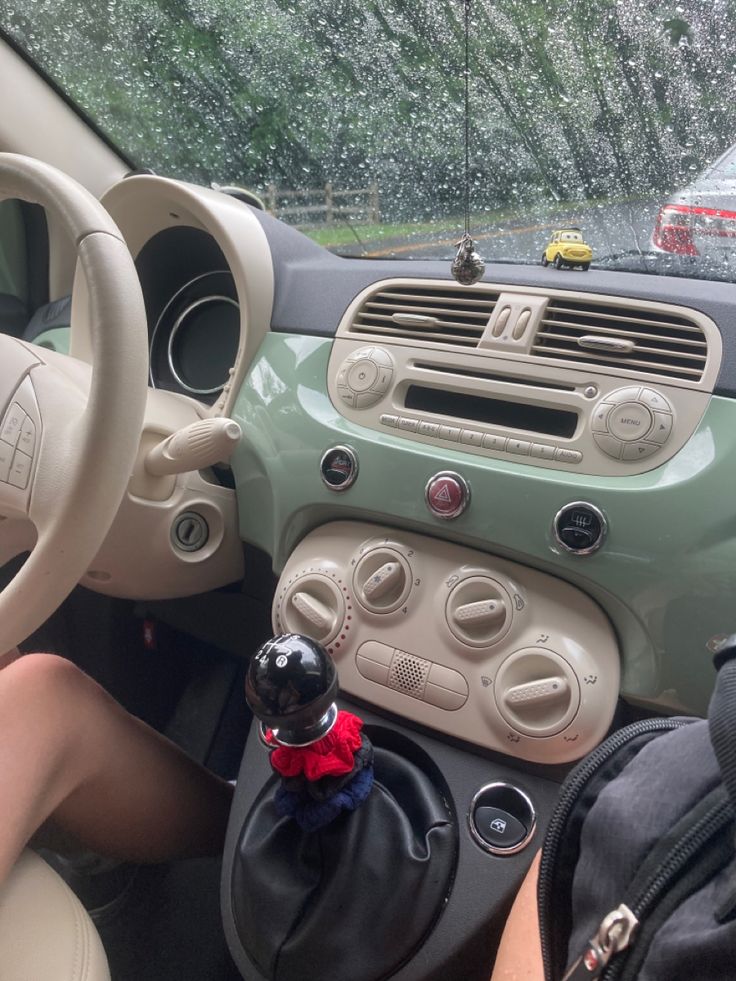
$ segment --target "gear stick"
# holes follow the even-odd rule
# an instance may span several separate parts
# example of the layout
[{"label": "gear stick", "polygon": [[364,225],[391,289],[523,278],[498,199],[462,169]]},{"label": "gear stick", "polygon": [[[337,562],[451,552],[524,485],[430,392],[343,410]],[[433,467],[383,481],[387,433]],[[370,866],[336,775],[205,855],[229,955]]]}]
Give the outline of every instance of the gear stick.
[{"label": "gear stick", "polygon": [[453,878],[458,846],[457,821],[431,759],[412,741],[385,724],[372,725],[373,748],[360,718],[336,707],[337,671],[326,650],[308,637],[290,634],[272,638],[253,655],[246,676],[246,699],[258,722],[274,773],[261,789],[248,786],[248,770],[239,784],[252,800],[238,835],[229,884],[233,918],[239,940],[255,973],[243,975],[250,981],[344,981],[376,981],[390,976],[419,949],[445,904]]},{"label": "gear stick", "polygon": [[334,663],[322,646],[304,635],[288,634],[275,637],[258,649],[251,660],[246,678],[246,701],[260,723],[262,740],[271,752],[271,766],[283,779],[275,794],[274,801],[278,816],[292,816],[304,831],[315,831],[331,822],[343,811],[352,811],[367,799],[373,784],[373,747],[362,731],[363,722],[350,712],[338,711],[335,701],[338,685]]},{"label": "gear stick", "polygon": [[271,731],[274,743],[285,746],[297,747],[311,744],[328,734],[334,725],[337,715],[335,701],[338,686],[337,673],[331,658],[321,646],[306,636],[294,634],[276,636],[263,644],[252,657],[246,679],[246,700],[255,717]]}]

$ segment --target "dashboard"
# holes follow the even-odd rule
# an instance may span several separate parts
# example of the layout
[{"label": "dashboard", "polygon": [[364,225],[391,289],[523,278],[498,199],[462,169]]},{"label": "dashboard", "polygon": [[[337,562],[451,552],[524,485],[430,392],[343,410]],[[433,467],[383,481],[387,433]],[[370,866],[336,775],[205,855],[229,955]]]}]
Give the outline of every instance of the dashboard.
[{"label": "dashboard", "polygon": [[[211,472],[170,479],[166,486],[134,477],[123,512],[86,584],[112,594],[150,598],[199,592],[242,576],[242,542],[268,553],[279,581],[273,603],[273,629],[310,633],[332,651],[345,693],[430,729],[533,762],[566,763],[592,749],[609,727],[620,695],[648,710],[703,712],[713,683],[708,642],[733,629],[732,598],[736,584],[736,513],[731,492],[736,470],[736,287],[614,272],[574,272],[495,263],[475,287],[457,286],[444,263],[344,259],[330,254],[293,229],[223,194],[155,177],[137,175],[114,186],[104,199],[136,258],[148,312],[152,389],[143,444],[150,445],[195,418],[232,417],[243,435],[230,461],[233,487]],[[182,515],[198,516],[207,528],[203,547],[187,551],[172,532]],[[144,535],[154,543],[150,574],[135,566],[125,543]],[[83,296],[72,329],[72,355],[86,359]]]}]

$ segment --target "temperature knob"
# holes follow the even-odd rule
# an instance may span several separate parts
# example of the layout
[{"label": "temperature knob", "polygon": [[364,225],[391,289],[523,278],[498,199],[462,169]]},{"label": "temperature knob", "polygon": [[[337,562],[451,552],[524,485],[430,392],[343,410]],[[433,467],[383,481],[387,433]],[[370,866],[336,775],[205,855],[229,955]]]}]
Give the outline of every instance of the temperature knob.
[{"label": "temperature knob", "polygon": [[278,630],[305,635],[321,644],[329,644],[339,632],[345,615],[345,605],[341,591],[331,579],[318,573],[308,573],[297,578],[286,591],[279,605],[274,624]]}]

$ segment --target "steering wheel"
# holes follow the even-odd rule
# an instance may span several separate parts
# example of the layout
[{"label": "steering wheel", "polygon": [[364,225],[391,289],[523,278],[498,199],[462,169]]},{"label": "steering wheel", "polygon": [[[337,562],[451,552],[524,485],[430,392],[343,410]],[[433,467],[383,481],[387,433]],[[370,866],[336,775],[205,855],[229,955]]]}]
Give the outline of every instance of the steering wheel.
[{"label": "steering wheel", "polygon": [[23,156],[0,152],[0,198],[11,197],[42,205],[77,249],[77,285],[84,276],[93,355],[91,377],[88,365],[0,334],[0,565],[23,549],[16,544],[28,536],[18,530],[35,528],[35,546],[20,570],[0,594],[0,655],[28,637],[63,601],[89,567],[113,521],[125,491],[138,451],[147,391],[147,335],[145,309],[135,265],[118,228],[97,200],[79,184],[49,165]]}]

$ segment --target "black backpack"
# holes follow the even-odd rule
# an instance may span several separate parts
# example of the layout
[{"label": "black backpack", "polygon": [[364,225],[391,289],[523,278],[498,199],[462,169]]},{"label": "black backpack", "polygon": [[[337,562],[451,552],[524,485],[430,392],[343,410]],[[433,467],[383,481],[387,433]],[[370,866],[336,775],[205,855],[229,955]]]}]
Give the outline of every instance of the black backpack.
[{"label": "black backpack", "polygon": [[605,981],[718,981],[736,978],[736,863],[734,859],[734,819],[736,796],[736,638],[733,634],[714,656],[718,674],[707,720],[675,718],[642,720],[614,733],[571,772],[564,784],[545,838],[539,874],[538,897],[542,951],[546,981],[598,979]]}]

